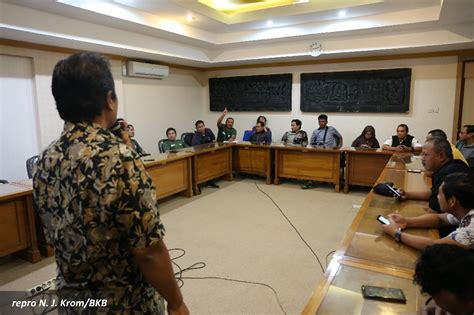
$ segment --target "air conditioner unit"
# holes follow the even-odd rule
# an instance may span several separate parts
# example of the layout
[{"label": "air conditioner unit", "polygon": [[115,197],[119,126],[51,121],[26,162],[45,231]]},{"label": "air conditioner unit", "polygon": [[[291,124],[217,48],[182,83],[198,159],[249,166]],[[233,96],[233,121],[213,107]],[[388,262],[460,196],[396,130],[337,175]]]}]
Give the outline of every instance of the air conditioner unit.
[{"label": "air conditioner unit", "polygon": [[133,77],[140,77],[158,79],[162,79],[169,75],[169,67],[167,66],[152,64],[134,61],[128,61],[127,66],[127,75]]}]

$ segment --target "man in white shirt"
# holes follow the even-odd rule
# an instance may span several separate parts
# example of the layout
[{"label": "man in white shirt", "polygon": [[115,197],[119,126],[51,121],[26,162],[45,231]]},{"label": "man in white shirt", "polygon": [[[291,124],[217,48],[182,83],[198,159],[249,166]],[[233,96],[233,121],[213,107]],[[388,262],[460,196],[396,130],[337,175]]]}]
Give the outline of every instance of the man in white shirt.
[{"label": "man in white shirt", "polygon": [[385,141],[382,147],[385,150],[403,152],[421,152],[422,148],[422,144],[420,144],[416,138],[408,133],[410,128],[405,124],[400,124],[397,128],[397,135],[392,136],[392,137]]}]

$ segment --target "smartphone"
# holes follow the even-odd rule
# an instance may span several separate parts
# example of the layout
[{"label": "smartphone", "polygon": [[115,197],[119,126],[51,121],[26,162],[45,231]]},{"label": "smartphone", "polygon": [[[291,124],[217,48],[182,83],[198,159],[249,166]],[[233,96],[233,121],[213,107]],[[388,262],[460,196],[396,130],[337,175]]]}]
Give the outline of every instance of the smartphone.
[{"label": "smartphone", "polygon": [[423,172],[419,169],[407,169],[407,172],[414,173],[420,173]]},{"label": "smartphone", "polygon": [[386,225],[390,224],[390,221],[388,219],[381,215],[377,216],[377,221],[378,221],[382,224]]},{"label": "smartphone", "polygon": [[399,192],[389,185],[387,184],[385,184],[389,189],[397,198],[401,198],[401,194]]},{"label": "smartphone", "polygon": [[378,300],[394,302],[406,304],[406,300],[405,296],[402,290],[398,288],[390,288],[378,287],[374,286],[362,285],[361,288],[363,297],[369,299],[374,299]]}]

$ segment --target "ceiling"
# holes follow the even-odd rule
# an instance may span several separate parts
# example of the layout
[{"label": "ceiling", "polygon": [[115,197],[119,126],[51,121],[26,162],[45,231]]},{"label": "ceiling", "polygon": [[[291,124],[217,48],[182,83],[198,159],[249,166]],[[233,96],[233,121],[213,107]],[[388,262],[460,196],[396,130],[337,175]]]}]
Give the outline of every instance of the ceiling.
[{"label": "ceiling", "polygon": [[[0,0],[1,37],[9,39],[76,49],[93,50],[130,57],[205,68],[249,64],[335,58],[453,50],[474,48],[474,0],[203,0],[197,1],[185,0]],[[314,58],[310,53],[310,45],[317,41],[321,48]],[[235,6],[219,10],[207,6],[210,2]]]}]

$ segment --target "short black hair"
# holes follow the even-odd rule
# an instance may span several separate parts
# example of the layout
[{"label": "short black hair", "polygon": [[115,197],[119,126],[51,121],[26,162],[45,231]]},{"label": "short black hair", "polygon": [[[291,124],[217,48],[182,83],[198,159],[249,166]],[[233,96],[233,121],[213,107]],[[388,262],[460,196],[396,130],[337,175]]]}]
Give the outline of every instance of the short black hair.
[{"label": "short black hair", "polygon": [[434,151],[437,153],[444,153],[446,156],[448,160],[452,160],[453,158],[452,148],[450,143],[445,139],[437,137],[435,137],[431,139],[426,141],[426,143],[433,143]]},{"label": "short black hair", "polygon": [[107,93],[111,90],[113,99],[116,100],[116,96],[114,82],[110,69],[110,65],[108,61],[102,54],[95,52],[80,52],[58,62],[54,68],[52,80],[52,93],[55,99],[58,112],[60,116],[63,120],[72,122],[91,121],[102,113],[105,107],[107,99]]},{"label": "short black hair", "polygon": [[444,290],[451,292],[461,300],[466,302],[474,299],[474,267],[474,253],[457,245],[447,244],[435,244],[424,249],[421,254],[416,264],[414,278],[414,283],[418,284],[423,292],[432,296],[438,294]]},{"label": "short black hair", "polygon": [[204,121],[202,120],[197,120],[195,123],[195,125],[196,129],[198,125],[202,123],[203,125],[204,123]]},{"label": "short black hair", "polygon": [[408,134],[409,130],[409,127],[405,124],[400,124],[397,126],[397,130],[400,126],[401,127],[405,129]]},{"label": "short black hair", "polygon": [[443,180],[444,184],[442,188],[443,192],[445,195],[446,199],[450,198],[454,196],[460,203],[462,207],[469,210],[474,209],[474,175],[467,173],[462,173],[458,172],[447,175]]},{"label": "short black hair", "polygon": [[176,134],[176,129],[172,127],[168,128],[167,128],[166,132],[166,136],[168,136],[168,132],[170,131],[174,131]]},{"label": "short black hair", "polygon": [[229,116],[226,120],[226,124],[228,121],[229,120],[231,119],[233,122],[234,120],[234,118],[230,117]]},{"label": "short black hair", "polygon": [[302,124],[301,120],[297,119],[294,119],[290,122],[293,122],[300,127],[302,126]]},{"label": "short black hair", "polygon": [[474,133],[474,125],[465,125],[462,127],[467,129],[467,133]]},{"label": "short black hair", "polygon": [[328,116],[324,114],[322,114],[318,116],[318,122],[320,120],[324,120],[328,121]]},{"label": "short black hair", "polygon": [[443,138],[443,139],[447,139],[447,135],[443,130],[439,129],[434,129],[430,131],[429,130],[428,134],[431,134],[432,137]]}]

